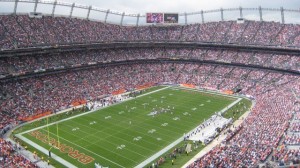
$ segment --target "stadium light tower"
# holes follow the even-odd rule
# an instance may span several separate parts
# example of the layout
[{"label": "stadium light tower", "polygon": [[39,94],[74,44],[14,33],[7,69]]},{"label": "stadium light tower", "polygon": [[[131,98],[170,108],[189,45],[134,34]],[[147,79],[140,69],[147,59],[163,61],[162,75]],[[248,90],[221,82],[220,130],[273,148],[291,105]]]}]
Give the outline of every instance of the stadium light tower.
[{"label": "stadium light tower", "polygon": [[108,15],[110,11],[110,9],[108,9],[106,13],[104,22],[106,23],[107,21]]},{"label": "stadium light tower", "polygon": [[140,15],[139,13],[137,16],[136,26],[138,26]]},{"label": "stadium light tower", "polygon": [[89,20],[90,12],[92,8],[92,6],[89,6],[89,7],[86,19]]},{"label": "stadium light tower", "polygon": [[15,0],[14,11],[14,15],[16,15],[18,2],[20,0]]},{"label": "stadium light tower", "polygon": [[202,23],[204,23],[204,13],[202,9],[201,11],[201,15]]},{"label": "stadium light tower", "polygon": [[224,21],[224,17],[223,10],[224,12],[223,8],[220,9],[221,15],[221,21]]},{"label": "stadium light tower", "polygon": [[122,26],[123,25],[123,21],[125,13],[126,12],[123,12],[121,18],[120,25]]},{"label": "stadium light tower", "polygon": [[240,14],[240,18],[243,18],[243,14],[242,10],[243,10],[241,6],[239,8]]},{"label": "stadium light tower", "polygon": [[185,19],[185,25],[187,25],[187,13],[186,12],[184,13]]},{"label": "stadium light tower", "polygon": [[285,23],[284,14],[284,10],[282,6],[280,9],[281,13],[281,17],[282,23],[283,25]]},{"label": "stadium light tower", "polygon": [[71,7],[70,13],[69,16],[71,19],[75,5],[75,3],[73,3]]},{"label": "stadium light tower", "polygon": [[55,0],[53,4],[52,13],[52,17],[54,17],[55,9],[57,4],[57,0]]},{"label": "stadium light tower", "polygon": [[263,21],[262,14],[262,9],[260,5],[258,9],[259,9],[260,22],[261,21]]},{"label": "stadium light tower", "polygon": [[34,11],[34,13],[36,13],[38,2],[40,0],[35,0]]}]

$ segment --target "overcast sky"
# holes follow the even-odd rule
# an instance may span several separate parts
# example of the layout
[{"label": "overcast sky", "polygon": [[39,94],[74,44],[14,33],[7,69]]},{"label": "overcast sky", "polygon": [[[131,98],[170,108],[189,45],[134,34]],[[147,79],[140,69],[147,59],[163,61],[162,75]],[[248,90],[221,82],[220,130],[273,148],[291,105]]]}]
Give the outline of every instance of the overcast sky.
[{"label": "overcast sky", "polygon": [[66,2],[73,2],[82,4],[93,5],[103,8],[107,9],[111,9],[123,12],[132,13],[145,13],[146,11],[169,12],[188,12],[204,10],[211,9],[215,9],[223,7],[224,8],[229,8],[241,6],[244,7],[257,7],[260,5],[263,7],[278,8],[282,7],[286,8],[290,8],[299,9],[300,5],[300,0],[63,0]]},{"label": "overcast sky", "polygon": [[[278,8],[282,7],[288,9],[300,9],[300,0],[62,0],[65,2],[81,4],[89,6],[92,5],[104,9],[109,9],[115,11],[124,12],[130,14],[135,14],[139,13],[143,15],[147,12],[176,12],[180,13],[189,12],[194,12],[203,10],[207,10],[223,8],[235,8],[240,6],[244,8],[255,7],[261,6],[263,8]],[[263,20],[272,21],[270,20],[281,21],[280,12],[263,12]],[[300,12],[295,13],[285,12],[286,22],[300,23]],[[27,4],[21,3],[18,7],[18,12],[28,12],[33,10],[33,4]],[[258,11],[244,11],[243,14],[246,19],[257,19],[259,16]],[[224,16],[225,20],[235,20],[239,15],[239,11],[234,12],[224,12]],[[205,14],[205,21],[216,21],[220,20],[220,13]],[[0,12],[5,12],[13,10],[13,3],[5,3],[1,2],[0,8]],[[38,5],[37,12],[51,13],[53,7],[49,5]],[[56,14],[69,15],[71,9],[64,7],[56,7]],[[90,18],[104,20],[106,14],[97,12],[91,12]],[[201,15],[188,16],[188,23],[197,22],[201,22]],[[85,17],[87,13],[87,10],[75,9],[72,15]],[[121,16],[109,15],[108,20],[117,23],[121,21]],[[136,22],[136,18],[125,17],[123,22],[133,24]],[[180,17],[179,21],[184,24],[184,17]],[[144,23],[146,18],[141,18],[140,23]]]}]

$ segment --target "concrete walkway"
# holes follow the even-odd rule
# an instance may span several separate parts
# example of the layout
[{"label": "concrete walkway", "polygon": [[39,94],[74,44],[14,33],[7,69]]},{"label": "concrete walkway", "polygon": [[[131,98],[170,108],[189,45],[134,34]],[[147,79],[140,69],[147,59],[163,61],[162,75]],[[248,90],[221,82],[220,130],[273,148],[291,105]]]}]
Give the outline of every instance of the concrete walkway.
[{"label": "concrete walkway", "polygon": [[[46,155],[48,155],[48,150],[38,145],[30,140],[26,138],[21,135],[16,135],[18,138],[32,146],[38,150]],[[51,154],[51,158],[52,158],[66,166],[66,167],[71,168],[76,168],[76,166],[65,160],[53,153]],[[31,154],[28,150],[27,152],[32,155],[29,155],[29,157],[33,157],[32,152]]]},{"label": "concrete walkway", "polygon": [[[27,159],[34,163],[40,168],[54,168],[51,164],[50,162],[50,165],[48,165],[47,160],[47,158],[44,158],[44,160],[40,160],[42,159],[38,157],[34,157],[32,153],[30,151],[26,150],[22,147],[20,147],[20,150],[17,150],[17,154],[18,153],[23,156]],[[16,143],[14,141],[9,138],[7,139],[6,140],[11,142],[14,146]]]}]

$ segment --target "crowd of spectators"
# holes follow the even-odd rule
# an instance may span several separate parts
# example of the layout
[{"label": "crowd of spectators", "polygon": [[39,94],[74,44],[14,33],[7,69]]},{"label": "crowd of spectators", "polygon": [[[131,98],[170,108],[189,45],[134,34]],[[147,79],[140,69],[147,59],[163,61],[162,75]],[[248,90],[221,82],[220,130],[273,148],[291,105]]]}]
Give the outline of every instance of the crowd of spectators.
[{"label": "crowd of spectators", "polygon": [[1,116],[8,114],[13,114],[13,119],[24,117],[47,111],[55,112],[70,107],[72,102],[81,99],[93,101],[104,95],[109,95],[114,91],[122,89],[129,90],[146,83],[191,83],[204,88],[223,90],[237,88],[242,88],[242,93],[256,97],[256,104],[249,116],[243,124],[241,129],[231,140],[227,142],[229,145],[221,146],[214,149],[208,154],[201,158],[189,167],[201,167],[209,165],[222,166],[251,165],[255,165],[264,160],[278,144],[281,137],[288,126],[288,122],[292,116],[291,111],[300,107],[294,106],[295,98],[289,89],[294,88],[300,83],[299,77],[275,72],[234,67],[227,67],[219,65],[164,63],[158,63],[156,64],[138,64],[103,67],[44,76],[4,82],[0,83],[1,93],[0,101],[1,105]]},{"label": "crowd of spectators", "polygon": [[300,113],[296,113],[298,114],[295,114],[295,120],[300,120]]},{"label": "crowd of spectators", "polygon": [[[280,88],[274,88],[262,95],[256,97],[256,94],[266,88],[256,87],[254,95],[256,98],[256,104],[249,116],[246,119],[239,131],[234,137],[215,148],[206,155],[196,161],[188,167],[205,167],[209,166],[216,167],[231,167],[246,166],[255,167],[269,156],[273,149],[277,147],[281,138],[288,126],[288,123],[292,116],[291,112],[294,108],[293,105],[294,99],[289,97],[290,93],[287,93],[286,89]],[[289,85],[293,87],[293,84]]]},{"label": "crowd of spectators", "polygon": [[37,166],[36,165],[25,158],[17,152],[17,146],[14,145],[10,142],[0,138],[0,167],[17,168],[17,167],[28,168],[37,168]]},{"label": "crowd of spectators", "polygon": [[49,45],[71,43],[101,42],[118,41],[179,41],[177,40],[186,41],[213,42],[224,43],[252,44],[261,45],[273,45],[286,47],[291,46],[300,46],[299,25],[287,24],[282,24],[278,22],[267,22],[247,21],[241,24],[234,21],[226,21],[202,23],[186,25],[143,26],[123,26],[99,22],[90,21],[82,19],[60,17],[44,16],[41,18],[31,18],[27,15],[0,15],[0,49],[8,49]]},{"label": "crowd of spectators", "polygon": [[284,144],[291,145],[300,145],[300,135],[296,134],[294,135],[288,135],[285,137]]},{"label": "crowd of spectators", "polygon": [[[189,83],[204,88],[219,90],[242,89],[240,93],[253,96],[256,100],[256,104],[242,125],[220,145],[216,147],[207,154],[195,161],[189,168],[208,167],[219,167],[256,166],[267,158],[273,150],[273,159],[283,164],[291,161],[295,163],[299,162],[299,150],[291,150],[284,147],[274,151],[280,144],[280,140],[289,126],[289,121],[293,116],[293,111],[299,110],[300,106],[294,92],[299,93],[300,77],[277,72],[218,65],[177,63],[157,63],[155,64],[135,64],[94,68],[15,80],[11,81],[4,81],[0,83],[0,119],[0,129],[12,123],[16,124],[22,118],[49,111],[53,113],[71,107],[72,102],[79,100],[95,101],[104,96],[121,89],[130,90],[148,83]],[[65,43],[76,43],[122,41],[138,41],[142,40],[159,41],[173,40],[213,42],[286,46],[300,46],[299,25],[290,25],[271,22],[265,22],[245,21],[244,25],[232,21],[226,22],[216,22],[178,26],[154,26],[126,27],[85,20],[45,16],[41,18],[30,18],[24,15],[16,16],[0,15],[0,49],[8,49]],[[18,57],[0,58],[0,74],[17,74],[32,71],[94,63],[140,59],[173,58],[185,58],[257,65],[264,67],[273,67],[288,70],[300,71],[300,57],[293,55],[278,55],[265,53],[228,50],[196,49],[137,48],[135,49],[109,49],[101,51],[93,51],[69,52]],[[19,167],[35,167],[31,163],[14,152],[8,141],[0,140],[1,155],[5,162],[0,162],[0,164],[25,164]],[[299,144],[299,134],[285,137],[284,144]],[[292,130],[299,132],[299,125],[292,125]],[[294,118],[300,120],[299,112]]]},{"label": "crowd of spectators", "polygon": [[300,71],[300,57],[296,55],[277,55],[269,53],[249,52],[236,51],[234,50],[230,51],[207,49],[175,49],[156,48],[152,49],[148,48],[137,48],[133,49],[117,49],[95,50],[84,51],[68,52],[49,54],[13,57],[6,57],[0,58],[0,74],[18,74],[26,72],[31,72],[56,68],[66,67],[83,66],[89,64],[102,63],[104,62],[119,61],[149,59],[170,58],[168,59],[181,58],[185,59],[188,58],[200,60],[207,60],[219,62],[236,63],[251,65],[288,70]]},{"label": "crowd of spectators", "polygon": [[296,108],[296,112],[292,115],[294,116],[292,121],[290,121],[290,125],[289,128],[284,135],[282,141],[284,142],[276,148],[273,152],[271,159],[271,161],[279,163],[280,166],[289,165],[300,164],[300,152],[299,147],[300,143],[299,130],[299,118],[298,118],[300,113],[298,108]]},{"label": "crowd of spectators", "polygon": [[287,165],[292,167],[292,165],[300,164],[300,158],[299,160],[300,154],[300,150],[298,149],[289,149],[284,146],[279,146],[274,152],[271,158],[271,161],[273,161],[277,162],[279,166],[287,166]]},{"label": "crowd of spectators", "polygon": [[300,132],[300,123],[293,123],[291,126],[290,131],[293,132]]}]

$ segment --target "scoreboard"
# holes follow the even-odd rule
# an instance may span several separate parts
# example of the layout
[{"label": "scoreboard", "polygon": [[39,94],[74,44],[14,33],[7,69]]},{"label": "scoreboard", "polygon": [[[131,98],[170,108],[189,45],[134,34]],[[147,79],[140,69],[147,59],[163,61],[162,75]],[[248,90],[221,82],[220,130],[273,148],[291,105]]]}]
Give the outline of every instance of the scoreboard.
[{"label": "scoreboard", "polygon": [[175,13],[164,13],[164,23],[178,23],[178,12],[177,14]]},{"label": "scoreboard", "polygon": [[174,24],[178,23],[178,13],[146,13],[146,23],[157,23],[161,24],[165,23],[170,24]]},{"label": "scoreboard", "polygon": [[146,23],[163,23],[164,21],[163,13],[146,13]]}]

